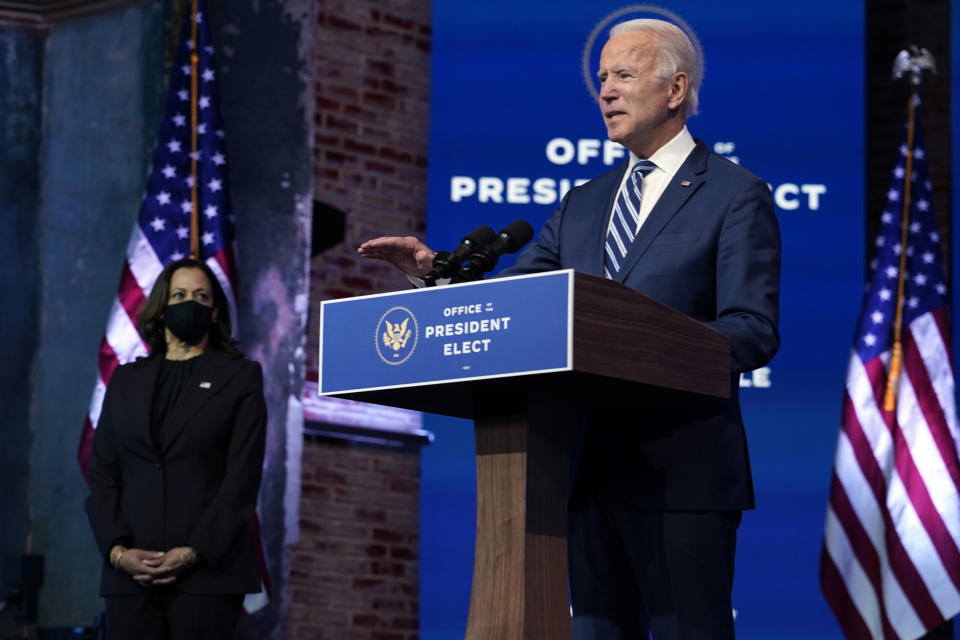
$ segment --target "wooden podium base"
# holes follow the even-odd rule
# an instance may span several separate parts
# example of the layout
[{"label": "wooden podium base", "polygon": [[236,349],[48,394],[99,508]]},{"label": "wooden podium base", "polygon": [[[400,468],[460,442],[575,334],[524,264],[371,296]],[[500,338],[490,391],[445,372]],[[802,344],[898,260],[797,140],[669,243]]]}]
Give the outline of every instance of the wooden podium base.
[{"label": "wooden podium base", "polygon": [[[576,418],[576,408],[572,398],[541,391],[506,400],[501,396],[477,401],[475,432],[477,456],[477,528],[474,572],[466,639],[471,640],[571,640],[567,561],[567,504],[570,475],[570,446]],[[497,415],[498,411],[484,408],[510,406]]]}]

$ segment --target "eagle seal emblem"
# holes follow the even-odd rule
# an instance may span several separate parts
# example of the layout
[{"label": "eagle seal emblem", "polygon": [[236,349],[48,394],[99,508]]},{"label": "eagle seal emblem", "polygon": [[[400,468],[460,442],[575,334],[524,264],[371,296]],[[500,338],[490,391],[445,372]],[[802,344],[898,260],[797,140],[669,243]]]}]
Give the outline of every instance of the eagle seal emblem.
[{"label": "eagle seal emblem", "polygon": [[415,349],[418,338],[418,329],[416,319],[410,310],[405,307],[393,307],[383,314],[377,326],[375,333],[375,340],[377,352],[381,360],[390,365],[399,365],[409,359]]}]

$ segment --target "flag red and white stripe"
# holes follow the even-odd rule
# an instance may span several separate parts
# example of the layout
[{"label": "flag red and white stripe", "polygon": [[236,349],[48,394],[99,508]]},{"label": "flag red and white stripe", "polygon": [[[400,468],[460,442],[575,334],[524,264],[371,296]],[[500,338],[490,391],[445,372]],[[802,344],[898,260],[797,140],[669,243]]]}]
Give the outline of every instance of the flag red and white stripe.
[{"label": "flag red and white stripe", "polygon": [[[876,244],[877,250],[848,367],[842,419],[826,517],[820,576],[822,590],[847,638],[916,639],[960,612],[960,469],[958,428],[947,296],[937,231],[932,211],[926,158],[918,123],[914,150],[907,244],[903,247],[901,225],[906,172],[907,143],[902,145]],[[894,411],[884,410],[884,394],[890,367],[901,254],[907,252],[901,337],[903,357]]]},{"label": "flag red and white stripe", "polygon": [[[78,461],[85,475],[95,429],[99,419],[104,395],[112,373],[120,365],[149,354],[137,330],[138,313],[165,265],[189,255],[192,207],[197,206],[199,259],[209,266],[226,295],[235,335],[237,326],[236,290],[237,274],[234,245],[234,223],[227,185],[226,156],[215,79],[214,50],[208,32],[201,0],[197,1],[195,42],[192,15],[184,20],[146,191],[127,248],[116,299],[113,303],[99,350],[98,372],[78,448]],[[264,594],[250,594],[243,604],[247,613],[252,613],[269,603],[269,581],[263,556],[262,544],[258,544]],[[196,151],[191,147],[191,104],[196,105]],[[196,82],[192,82],[191,51],[197,51]],[[260,541],[259,523],[256,516],[251,524],[256,540]],[[196,205],[191,192],[196,185]]]}]

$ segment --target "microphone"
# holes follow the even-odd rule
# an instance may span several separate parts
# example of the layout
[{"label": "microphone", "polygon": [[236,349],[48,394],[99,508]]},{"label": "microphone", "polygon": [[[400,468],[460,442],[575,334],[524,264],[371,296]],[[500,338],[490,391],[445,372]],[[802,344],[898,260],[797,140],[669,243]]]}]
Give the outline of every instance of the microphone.
[{"label": "microphone", "polygon": [[434,258],[432,269],[423,278],[426,286],[435,286],[437,280],[443,278],[449,278],[456,274],[462,263],[471,253],[492,242],[496,237],[492,228],[483,224],[463,237],[459,246],[452,252],[438,252]]},{"label": "microphone", "polygon": [[471,255],[468,262],[458,273],[458,278],[462,281],[470,281],[479,280],[483,274],[493,269],[501,255],[515,252],[532,239],[535,232],[527,221],[521,219],[513,222],[499,232],[494,240]]}]

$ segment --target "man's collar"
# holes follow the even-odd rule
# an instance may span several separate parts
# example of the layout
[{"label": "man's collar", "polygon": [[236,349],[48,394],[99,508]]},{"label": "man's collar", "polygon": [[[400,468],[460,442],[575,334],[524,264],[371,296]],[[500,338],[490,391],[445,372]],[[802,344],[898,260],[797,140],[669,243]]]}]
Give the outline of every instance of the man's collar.
[{"label": "man's collar", "polygon": [[[658,168],[666,173],[672,178],[689,155],[697,145],[685,125],[676,136],[654,152],[648,160],[654,163]],[[628,172],[640,159],[637,155],[631,152]]]}]

